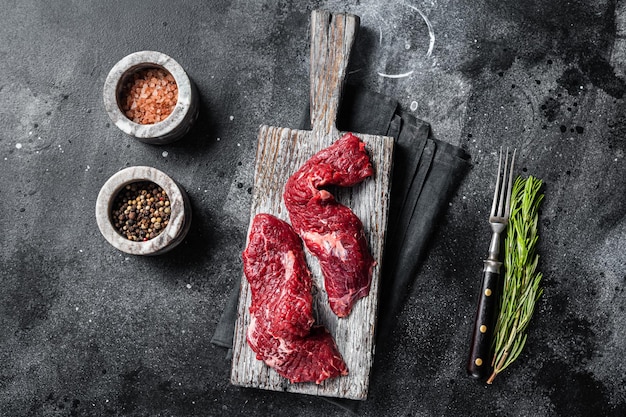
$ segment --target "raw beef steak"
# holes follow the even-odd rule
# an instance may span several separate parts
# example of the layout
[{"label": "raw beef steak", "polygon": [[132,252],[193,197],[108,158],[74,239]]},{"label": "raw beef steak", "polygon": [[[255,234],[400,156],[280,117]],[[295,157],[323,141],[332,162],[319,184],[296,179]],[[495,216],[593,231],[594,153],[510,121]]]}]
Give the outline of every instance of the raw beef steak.
[{"label": "raw beef steak", "polygon": [[316,154],[288,179],[283,196],[293,227],[301,237],[312,254],[318,258],[324,278],[324,284],[332,311],[339,317],[346,317],[357,300],[368,295],[375,261],[370,253],[361,221],[349,208],[337,202],[332,194],[321,187],[330,186],[350,187],[357,184],[373,174],[373,169],[364,144],[359,138],[350,133],[347,133],[332,145]]},{"label": "raw beef steak", "polygon": [[259,214],[254,217],[250,231],[248,245],[243,253],[244,273],[250,285],[251,292],[250,323],[247,332],[247,340],[257,358],[276,370],[279,374],[293,382],[315,382],[319,384],[326,379],[348,374],[347,368],[330,333],[323,326],[313,326],[312,301],[311,289],[312,281],[305,259],[301,240],[289,224],[269,214]]}]

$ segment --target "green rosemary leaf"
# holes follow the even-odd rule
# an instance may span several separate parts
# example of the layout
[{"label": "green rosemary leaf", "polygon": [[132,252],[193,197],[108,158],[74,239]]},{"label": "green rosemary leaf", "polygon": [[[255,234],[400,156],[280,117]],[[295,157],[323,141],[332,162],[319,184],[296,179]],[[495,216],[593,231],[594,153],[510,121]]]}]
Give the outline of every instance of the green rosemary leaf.
[{"label": "green rosemary leaf", "polygon": [[504,247],[504,281],[500,301],[500,310],[495,329],[493,344],[493,372],[487,383],[491,384],[497,375],[505,369],[519,357],[527,340],[527,328],[534,313],[536,304],[543,292],[541,285],[542,273],[537,271],[539,257],[536,251],[538,240],[538,217],[539,207],[544,197],[540,192],[543,181],[530,175],[527,179],[517,177],[512,189],[511,210]]},{"label": "green rosemary leaf", "polygon": [[524,333],[520,339],[516,339],[513,349],[507,360],[505,364],[501,370],[505,369],[508,366],[517,359],[517,358],[521,352],[526,342],[527,336],[528,335]]}]

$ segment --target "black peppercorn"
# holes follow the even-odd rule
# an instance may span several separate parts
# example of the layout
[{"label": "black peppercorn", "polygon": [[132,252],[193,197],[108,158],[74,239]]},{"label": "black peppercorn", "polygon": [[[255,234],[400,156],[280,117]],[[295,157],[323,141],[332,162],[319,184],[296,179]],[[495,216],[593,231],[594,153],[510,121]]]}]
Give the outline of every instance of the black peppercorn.
[{"label": "black peppercorn", "polygon": [[146,241],[159,235],[168,224],[171,212],[169,199],[165,191],[155,183],[147,181],[128,184],[119,192],[114,201],[111,213],[111,218],[115,229],[123,236],[132,241]]}]

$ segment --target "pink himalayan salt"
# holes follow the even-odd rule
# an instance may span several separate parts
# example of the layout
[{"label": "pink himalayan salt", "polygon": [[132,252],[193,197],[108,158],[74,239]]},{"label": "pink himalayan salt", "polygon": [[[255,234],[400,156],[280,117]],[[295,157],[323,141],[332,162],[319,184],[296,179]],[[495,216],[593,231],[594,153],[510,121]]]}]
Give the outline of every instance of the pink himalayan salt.
[{"label": "pink himalayan salt", "polygon": [[161,121],[168,117],[172,112],[177,102],[178,94],[178,88],[173,76],[165,70],[160,68],[148,68],[137,71],[130,77],[123,87],[120,101],[122,112],[131,120],[136,123],[143,124],[153,124]]}]

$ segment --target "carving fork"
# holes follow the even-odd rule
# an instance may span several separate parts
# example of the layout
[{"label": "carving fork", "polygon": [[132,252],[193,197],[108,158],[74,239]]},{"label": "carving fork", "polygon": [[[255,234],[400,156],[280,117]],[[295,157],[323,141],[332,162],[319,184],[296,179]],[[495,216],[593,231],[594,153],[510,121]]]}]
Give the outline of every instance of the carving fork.
[{"label": "carving fork", "polygon": [[475,378],[484,378],[490,373],[492,339],[497,316],[499,303],[500,271],[502,263],[499,258],[501,243],[500,235],[506,228],[509,221],[512,186],[514,181],[513,172],[516,150],[514,150],[509,164],[509,152],[508,147],[504,156],[504,167],[502,171],[503,155],[501,147],[500,151],[497,178],[489,220],[491,226],[492,234],[488,258],[484,261],[483,276],[480,295],[475,318],[469,357],[467,368],[468,375]]}]

